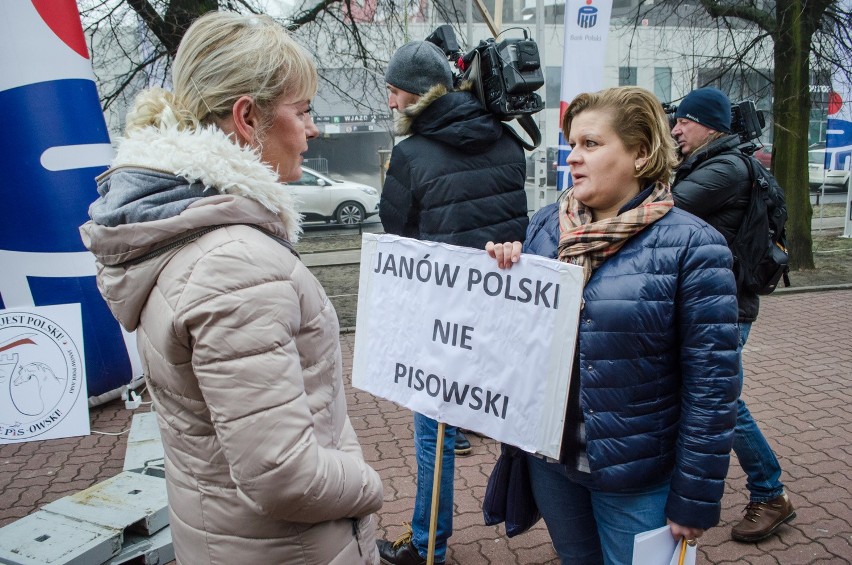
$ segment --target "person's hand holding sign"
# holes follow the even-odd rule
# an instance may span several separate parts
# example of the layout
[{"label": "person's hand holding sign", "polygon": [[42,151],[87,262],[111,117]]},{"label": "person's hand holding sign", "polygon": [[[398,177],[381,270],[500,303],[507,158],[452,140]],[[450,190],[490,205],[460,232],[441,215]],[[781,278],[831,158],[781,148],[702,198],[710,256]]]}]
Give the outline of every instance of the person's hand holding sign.
[{"label": "person's hand holding sign", "polygon": [[516,241],[512,242],[496,243],[489,241],[486,245],[485,249],[489,256],[496,259],[499,268],[504,269],[510,269],[513,263],[517,263],[520,258],[522,246],[521,242]]}]

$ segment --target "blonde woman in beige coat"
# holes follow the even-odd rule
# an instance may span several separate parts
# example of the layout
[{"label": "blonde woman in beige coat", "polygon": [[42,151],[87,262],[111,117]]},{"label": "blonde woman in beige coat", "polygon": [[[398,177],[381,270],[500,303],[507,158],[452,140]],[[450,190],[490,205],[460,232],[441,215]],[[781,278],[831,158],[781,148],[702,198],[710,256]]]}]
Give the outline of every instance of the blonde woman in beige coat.
[{"label": "blonde woman in beige coat", "polygon": [[85,244],[97,256],[99,289],[123,327],[136,333],[148,388],[152,396],[166,452],[166,475],[173,540],[179,564],[378,564],[372,514],[382,506],[383,491],[379,475],[367,464],[346,412],[336,314],[322,288],[291,248],[299,233],[299,218],[284,182],[297,179],[308,140],[318,134],[309,112],[317,81],[314,63],[277,23],[268,17],[213,13],[196,20],[183,39],[173,66],[174,94],[157,89],[143,92],[131,113],[112,168],[99,178],[99,198],[90,208],[91,221],[80,228]]}]

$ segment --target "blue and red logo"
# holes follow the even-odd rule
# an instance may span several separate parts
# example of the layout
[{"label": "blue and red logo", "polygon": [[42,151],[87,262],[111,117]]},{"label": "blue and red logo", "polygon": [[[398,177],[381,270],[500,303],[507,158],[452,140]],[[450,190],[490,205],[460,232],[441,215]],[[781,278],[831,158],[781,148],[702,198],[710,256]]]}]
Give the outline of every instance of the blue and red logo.
[{"label": "blue and red logo", "polygon": [[595,26],[597,22],[598,8],[592,6],[592,0],[586,0],[586,6],[579,7],[577,19],[577,25],[581,28],[591,28]]},{"label": "blue and red logo", "polygon": [[4,108],[4,130],[0,140],[0,169],[4,170],[0,214],[0,308],[81,303],[89,394],[98,395],[128,383],[132,374],[122,332],[96,289],[94,261],[83,245],[77,228],[88,219],[88,205],[97,198],[95,177],[105,170],[111,156],[110,141],[99,99],[75,0],[4,0],[0,5],[0,48],[5,54],[16,53],[18,57],[6,60],[0,82],[0,107]]}]

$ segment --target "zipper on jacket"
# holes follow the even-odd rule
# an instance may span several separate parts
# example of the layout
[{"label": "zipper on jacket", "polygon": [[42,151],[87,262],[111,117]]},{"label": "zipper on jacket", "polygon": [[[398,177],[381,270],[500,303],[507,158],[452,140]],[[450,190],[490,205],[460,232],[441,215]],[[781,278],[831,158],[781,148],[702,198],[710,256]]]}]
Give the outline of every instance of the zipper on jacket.
[{"label": "zipper on jacket", "polygon": [[360,545],[360,541],[357,524],[358,521],[357,518],[352,518],[352,530],[356,541],[356,545],[358,549],[359,556],[363,556],[362,551]]}]

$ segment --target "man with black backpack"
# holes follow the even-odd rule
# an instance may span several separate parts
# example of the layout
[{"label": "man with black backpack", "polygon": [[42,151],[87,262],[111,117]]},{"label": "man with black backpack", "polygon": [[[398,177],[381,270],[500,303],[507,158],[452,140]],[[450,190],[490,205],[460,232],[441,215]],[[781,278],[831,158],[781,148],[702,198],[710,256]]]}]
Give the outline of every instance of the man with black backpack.
[{"label": "man with black backpack", "polygon": [[[786,265],[786,250],[775,245],[782,236],[786,211],[783,207],[783,195],[776,183],[769,187],[760,165],[740,150],[741,141],[739,135],[731,133],[731,105],[727,95],[715,88],[707,87],[690,92],[677,108],[672,133],[684,158],[676,172],[672,187],[675,205],[703,219],[724,236],[735,257],[734,268],[737,280],[740,339],[739,348],[741,353],[759,309],[759,294],[766,294],[774,288]],[[732,528],[732,538],[739,541],[754,542],[766,538],[796,515],[780,480],[781,470],[779,463],[744,402],[739,398],[733,448],[746,475],[750,500],[744,511],[744,518]],[[752,218],[760,215],[762,209],[765,228],[755,230]],[[772,219],[767,220],[767,208],[771,217],[774,213],[777,234],[771,230]],[[767,264],[773,265],[771,277],[760,271]],[[740,361],[740,378],[743,382],[742,355]],[[753,252],[745,253],[743,247],[749,247]]]}]

